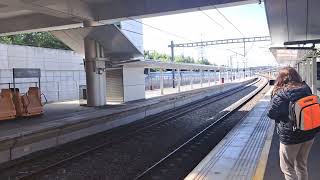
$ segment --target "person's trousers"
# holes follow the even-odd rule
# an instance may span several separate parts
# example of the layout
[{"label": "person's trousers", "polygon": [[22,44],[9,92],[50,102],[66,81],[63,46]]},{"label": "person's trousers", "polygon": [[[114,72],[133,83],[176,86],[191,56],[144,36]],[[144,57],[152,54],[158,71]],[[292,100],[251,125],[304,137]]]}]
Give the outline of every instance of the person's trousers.
[{"label": "person's trousers", "polygon": [[309,153],[311,148],[314,141],[314,139],[311,140],[303,143],[297,144],[287,145],[280,143],[279,156],[280,154],[280,168],[284,175],[286,180],[308,180],[308,176],[307,163]]}]

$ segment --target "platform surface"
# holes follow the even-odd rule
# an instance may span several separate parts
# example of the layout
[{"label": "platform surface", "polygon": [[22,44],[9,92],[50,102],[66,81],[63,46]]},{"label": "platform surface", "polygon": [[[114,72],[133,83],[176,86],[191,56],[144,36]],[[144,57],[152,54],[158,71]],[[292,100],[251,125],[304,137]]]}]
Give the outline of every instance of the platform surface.
[{"label": "platform surface", "polygon": [[[270,90],[262,100],[257,104],[254,108],[246,117],[243,121],[238,124],[198,165],[184,180],[209,180],[213,179],[224,180],[285,180],[280,168],[279,161],[279,138],[276,130],[274,121],[270,119],[266,116],[270,101]],[[317,155],[320,148],[320,132],[316,138],[309,157],[308,165],[309,171],[309,180],[320,180],[320,175],[319,167],[320,163],[320,156]]]},{"label": "platform surface", "polygon": [[[78,101],[70,101],[53,103],[45,105],[44,108],[45,113],[41,116],[29,118],[19,118],[12,120],[0,121],[0,140],[10,139],[16,136],[20,136],[26,133],[36,131],[44,128],[51,127],[58,127],[68,123],[80,121],[80,119],[87,119],[110,115],[116,113],[126,112],[130,110],[150,105],[160,103],[170,100],[179,96],[185,96],[186,92],[190,96],[193,92],[200,93],[202,88],[201,88],[200,84],[195,84],[193,90],[195,91],[190,91],[187,86],[182,87],[181,93],[177,92],[176,88],[165,88],[165,96],[159,95],[160,91],[147,91],[146,93],[148,98],[146,99],[130,102],[122,104],[109,104],[103,107],[96,108],[92,107],[80,106]],[[217,83],[211,83],[210,88],[214,88],[220,85]],[[204,89],[208,88],[208,84],[203,83],[203,87]],[[234,83],[229,83],[225,84],[236,84],[241,81],[234,81]]]},{"label": "platform surface", "polygon": [[239,124],[234,127],[232,131],[228,133],[226,137],[201,161],[198,165],[184,180],[209,180],[213,179],[224,180],[244,180],[251,179],[255,175],[256,171],[264,145],[268,138],[269,131],[273,130],[272,123],[266,115],[267,108],[271,97],[268,95],[261,99],[258,103]]},{"label": "platform surface", "polygon": [[[283,175],[280,169],[279,154],[279,138],[276,132],[274,132],[273,138],[268,158],[264,178],[264,180],[285,180]],[[320,134],[318,134],[312,147],[311,151],[309,155],[308,164],[309,180],[319,180],[320,178],[320,158],[319,154],[320,146]]]}]

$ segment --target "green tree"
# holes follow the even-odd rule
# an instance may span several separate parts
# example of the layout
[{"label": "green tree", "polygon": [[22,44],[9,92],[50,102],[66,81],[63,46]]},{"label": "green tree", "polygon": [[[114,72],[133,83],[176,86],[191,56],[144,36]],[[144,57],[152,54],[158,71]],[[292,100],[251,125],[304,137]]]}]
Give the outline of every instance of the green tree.
[{"label": "green tree", "polygon": [[209,61],[208,59],[200,59],[197,61],[197,64],[212,65]]},{"label": "green tree", "polygon": [[[174,60],[176,61],[174,62],[181,63],[201,64],[208,65],[212,65],[207,58],[202,60],[202,59],[195,61],[195,59],[193,57],[181,55],[177,55]],[[144,51],[144,55],[145,59],[156,60],[158,60],[166,62],[170,62],[172,57],[164,53],[160,53],[155,51]],[[214,65],[216,65],[215,63]]]},{"label": "green tree", "polygon": [[192,57],[188,56],[186,57],[183,55],[177,55],[179,56],[175,56],[175,62],[182,63],[195,63],[195,61]]},{"label": "green tree", "polygon": [[28,33],[24,34],[12,35],[0,37],[0,43],[11,44],[18,45],[22,45],[31,46],[48,48],[61,49],[70,50],[70,48],[63,43],[50,33],[48,32],[35,32],[33,33]]},{"label": "green tree", "polygon": [[164,61],[166,62],[170,61],[170,56],[167,55],[163,53],[159,53],[155,51],[144,51],[144,55],[145,59],[156,60]]}]

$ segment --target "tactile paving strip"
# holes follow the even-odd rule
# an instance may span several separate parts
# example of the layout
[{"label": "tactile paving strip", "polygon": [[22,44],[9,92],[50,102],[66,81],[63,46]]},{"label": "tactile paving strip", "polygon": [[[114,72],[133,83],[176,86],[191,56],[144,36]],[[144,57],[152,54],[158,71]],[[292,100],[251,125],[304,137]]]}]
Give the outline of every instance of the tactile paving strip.
[{"label": "tactile paving strip", "polygon": [[222,180],[226,179],[231,180],[245,180],[250,179],[254,176],[255,170],[259,162],[259,159],[267,137],[268,129],[271,124],[271,120],[266,115],[270,97],[265,96],[240,124],[237,125],[219,144],[189,175],[186,179],[200,180],[213,179],[217,179]]}]

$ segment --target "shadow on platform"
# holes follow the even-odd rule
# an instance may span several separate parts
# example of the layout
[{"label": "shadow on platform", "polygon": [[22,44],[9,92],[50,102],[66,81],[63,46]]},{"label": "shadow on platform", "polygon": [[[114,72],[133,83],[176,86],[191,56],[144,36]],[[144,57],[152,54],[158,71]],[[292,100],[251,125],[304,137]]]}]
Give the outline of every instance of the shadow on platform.
[{"label": "shadow on platform", "polygon": [[[264,176],[264,180],[285,180],[283,175],[280,169],[279,154],[279,138],[277,133],[276,132],[276,128],[275,130],[271,146],[265,174]],[[320,149],[320,133],[319,133],[316,138],[310,153],[308,162],[309,180],[319,180],[320,176],[320,171],[319,167],[320,163],[320,157],[318,153]]]}]

